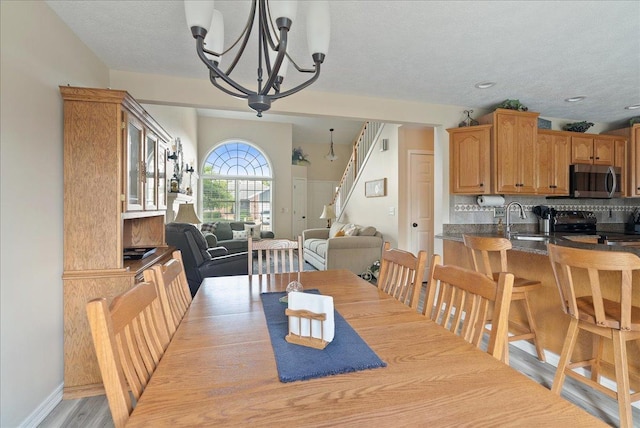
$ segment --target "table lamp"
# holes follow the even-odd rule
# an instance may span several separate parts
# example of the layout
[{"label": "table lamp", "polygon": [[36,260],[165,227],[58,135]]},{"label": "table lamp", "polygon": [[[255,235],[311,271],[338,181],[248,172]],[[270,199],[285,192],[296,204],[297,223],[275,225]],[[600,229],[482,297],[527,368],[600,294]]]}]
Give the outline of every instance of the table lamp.
[{"label": "table lamp", "polygon": [[197,215],[195,211],[193,203],[184,203],[179,205],[178,212],[175,217],[174,222],[179,223],[188,223],[196,225],[201,224],[202,222]]},{"label": "table lamp", "polygon": [[331,220],[337,217],[336,216],[336,215],[332,205],[324,205],[322,215],[318,218],[323,219],[327,219],[327,228],[331,228]]}]

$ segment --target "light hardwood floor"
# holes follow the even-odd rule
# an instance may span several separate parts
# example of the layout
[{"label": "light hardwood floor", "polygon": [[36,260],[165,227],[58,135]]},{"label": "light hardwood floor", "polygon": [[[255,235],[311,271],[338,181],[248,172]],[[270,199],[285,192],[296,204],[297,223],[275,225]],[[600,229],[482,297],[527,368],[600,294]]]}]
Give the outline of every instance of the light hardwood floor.
[{"label": "light hardwood floor", "polygon": [[[57,427],[73,428],[98,427],[113,427],[112,421],[105,396],[99,396],[84,399],[72,400],[63,400],[45,419],[39,426],[44,428]],[[617,404],[614,400],[571,379],[567,378],[562,396],[612,426],[619,426]],[[510,350],[510,365],[545,387],[550,388],[556,368],[547,363],[542,363],[534,356],[511,345]],[[640,427],[640,409],[634,408],[633,413],[634,426]]]}]

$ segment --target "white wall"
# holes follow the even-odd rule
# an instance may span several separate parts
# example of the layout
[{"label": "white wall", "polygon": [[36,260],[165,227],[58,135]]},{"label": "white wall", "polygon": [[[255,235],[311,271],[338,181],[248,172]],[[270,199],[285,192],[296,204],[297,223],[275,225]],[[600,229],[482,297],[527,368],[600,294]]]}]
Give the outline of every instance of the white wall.
[{"label": "white wall", "polygon": [[247,121],[231,119],[222,119],[200,116],[198,122],[198,152],[200,156],[197,169],[201,170],[205,159],[213,148],[219,144],[231,140],[244,140],[260,148],[271,163],[275,185],[273,189],[272,200],[273,205],[271,219],[276,237],[291,238],[292,226],[291,208],[292,204],[292,167],[291,163],[292,141],[292,125],[282,123]]},{"label": "white wall", "polygon": [[[386,124],[375,146],[359,179],[354,184],[352,195],[347,204],[346,208],[338,221],[342,222],[359,224],[365,226],[373,226],[382,233],[385,241],[389,241],[392,247],[398,247],[398,215],[399,183],[398,160],[399,153],[398,134],[398,125]],[[365,181],[387,178],[387,196],[379,197],[365,197]],[[382,139],[389,139],[389,149],[385,151],[379,150]],[[388,214],[391,207],[394,211],[394,215]]]},{"label": "white wall", "polygon": [[13,427],[38,417],[33,412],[54,393],[60,395],[63,378],[63,304],[62,296],[63,236],[63,105],[57,85],[109,87],[109,71],[62,22],[43,1],[1,1],[0,6],[0,82],[1,100],[0,115],[1,205],[0,307],[0,427]]}]

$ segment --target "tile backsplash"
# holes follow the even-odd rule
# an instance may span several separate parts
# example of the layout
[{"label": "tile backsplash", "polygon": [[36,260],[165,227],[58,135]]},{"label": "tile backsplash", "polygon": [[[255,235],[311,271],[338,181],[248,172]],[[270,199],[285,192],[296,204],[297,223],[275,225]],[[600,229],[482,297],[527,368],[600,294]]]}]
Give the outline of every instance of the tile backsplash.
[{"label": "tile backsplash", "polygon": [[[512,201],[516,201],[522,204],[527,214],[527,219],[521,219],[514,211],[511,216],[513,224],[537,224],[538,220],[532,209],[536,205],[544,205],[559,210],[579,210],[592,211],[596,216],[598,224],[627,223],[632,212],[640,206],[640,199],[627,198],[623,199],[608,199],[604,200],[596,199],[548,199],[544,197],[529,196],[505,195],[505,206]],[[506,220],[502,217],[494,218],[494,212],[493,207],[482,207],[477,204],[476,196],[451,195],[450,202],[450,224],[497,224],[500,218]]]}]

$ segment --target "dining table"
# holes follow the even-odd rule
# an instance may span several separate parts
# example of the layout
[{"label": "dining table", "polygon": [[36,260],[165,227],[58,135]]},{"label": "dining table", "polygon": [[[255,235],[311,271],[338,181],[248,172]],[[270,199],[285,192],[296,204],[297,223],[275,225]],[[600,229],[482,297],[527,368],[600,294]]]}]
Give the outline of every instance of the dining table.
[{"label": "dining table", "polygon": [[[502,426],[589,427],[608,426],[600,420],[395,299],[346,269],[308,272],[205,278],[127,423],[129,427],[196,426],[368,426],[450,426],[487,427]],[[260,293],[283,291],[293,279],[300,281],[305,290],[317,289],[321,294],[333,296],[335,309],[387,366],[287,383],[280,382]]]}]

